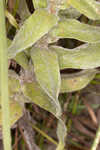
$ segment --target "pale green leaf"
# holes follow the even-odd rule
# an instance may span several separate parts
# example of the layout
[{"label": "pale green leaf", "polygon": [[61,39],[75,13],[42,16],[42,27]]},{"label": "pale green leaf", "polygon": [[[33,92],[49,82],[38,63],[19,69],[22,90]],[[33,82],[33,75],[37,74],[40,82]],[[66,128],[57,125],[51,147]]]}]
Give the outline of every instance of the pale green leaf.
[{"label": "pale green leaf", "polygon": [[57,149],[58,150],[59,147],[61,148],[59,150],[63,150],[65,143],[65,139],[67,132],[64,122],[60,119],[61,114],[61,110],[58,109],[58,107],[50,97],[46,94],[44,92],[40,87],[38,83],[34,81],[35,82],[29,83],[24,83],[22,86],[22,91],[25,97],[27,97],[29,100],[29,102],[33,102],[42,108],[50,112],[59,120],[58,122],[58,126],[57,133],[60,144],[59,142]]},{"label": "pale green leaf", "polygon": [[16,54],[31,46],[44,35],[54,26],[57,24],[57,20],[59,20],[53,15],[48,13],[46,10],[40,9],[41,10],[36,10],[24,23],[23,25],[18,32],[15,37],[11,45],[8,49],[8,57],[11,58],[15,56],[16,56]]},{"label": "pale green leaf", "polygon": [[29,68],[29,63],[27,55],[26,56],[25,52],[20,52],[22,53],[18,53],[14,59],[15,60],[17,60],[15,61],[25,69],[28,70]]},{"label": "pale green leaf", "polygon": [[[20,52],[22,53],[18,53],[14,59],[15,60],[17,60],[15,61],[25,69],[28,70],[29,68],[29,63],[27,54],[24,52]],[[12,41],[7,38],[7,42],[8,46],[10,46]],[[25,49],[28,51],[29,51],[29,49]]]},{"label": "pale green leaf", "polygon": [[[20,118],[23,114],[23,109],[21,105],[19,104],[17,103],[19,102],[15,101],[15,97],[18,96],[15,94],[19,94],[20,90],[21,90],[21,86],[18,78],[19,78],[17,74],[13,71],[9,70],[8,79],[8,87],[9,93],[10,107],[10,120],[11,126],[17,121],[19,120],[17,119],[21,119]],[[0,111],[0,125],[2,125],[1,115],[2,113],[1,112],[1,108]],[[21,101],[21,99],[17,99],[19,100],[20,103]],[[0,102],[1,104],[1,100],[0,98]]]},{"label": "pale green leaf", "polygon": [[83,14],[89,18],[95,20],[100,20],[100,3],[99,3],[94,0],[68,0],[68,3],[71,5]]},{"label": "pale green leaf", "polygon": [[9,47],[10,46],[12,41],[11,40],[7,38],[7,46]]},{"label": "pale green leaf", "polygon": [[68,49],[56,46],[53,46],[49,49],[51,49],[57,53],[58,54],[60,69],[70,68],[79,69],[90,69],[95,68],[100,66],[100,43],[96,43],[98,44],[84,44],[76,48],[72,49]]},{"label": "pale green leaf", "polygon": [[52,35],[50,36],[61,38],[72,38],[85,42],[91,43],[100,42],[100,27],[92,26],[87,24],[81,23],[78,21],[74,19],[66,19],[63,21],[59,22],[58,26],[54,28],[50,34]]},{"label": "pale green leaf", "polygon": [[42,108],[50,112],[59,120],[58,123],[58,130],[57,130],[58,132],[57,133],[60,144],[59,142],[57,149],[58,150],[59,147],[61,148],[59,150],[63,150],[65,144],[64,141],[66,134],[67,133],[66,128],[63,121],[60,119],[61,113],[61,108],[59,109],[58,107],[50,97],[43,91],[38,83],[34,81],[35,82],[29,83],[24,83],[22,86],[22,91],[24,95],[28,100],[29,98],[29,102],[33,102]]},{"label": "pale green leaf", "polygon": [[6,16],[9,21],[9,23],[17,29],[19,28],[19,25],[18,25],[16,20],[11,13],[7,10],[6,9],[5,14]]},{"label": "pale green leaf", "polygon": [[76,9],[72,7],[68,7],[68,8],[64,10],[60,10],[59,13],[60,20],[61,19],[69,19],[67,18],[72,19],[70,18],[74,19],[72,18],[76,19],[80,17],[81,13],[76,10]]},{"label": "pale green leaf", "polygon": [[33,2],[34,7],[35,9],[40,8],[46,8],[47,6],[47,0],[32,0]]},{"label": "pale green leaf", "polygon": [[[17,95],[15,94],[20,93],[21,87],[19,79],[19,77],[14,71],[10,70],[9,69],[8,80],[8,87],[9,93],[9,97],[14,97],[14,95]],[[1,98],[0,100],[0,105],[1,103]],[[0,95],[1,97],[1,92]]]},{"label": "pale green leaf", "polygon": [[9,95],[12,96],[18,92],[19,92],[21,88],[19,80],[14,77],[9,76],[8,84],[9,86]]},{"label": "pale green leaf", "polygon": [[[20,120],[20,116],[21,118],[23,114],[23,110],[20,104],[17,103],[19,102],[17,102],[12,98],[10,98],[10,125],[13,126],[18,120],[19,118]],[[0,108],[0,127],[2,124],[2,112]]]},{"label": "pale green leaf", "polygon": [[47,94],[48,95],[49,95],[52,99],[57,100],[59,94],[60,86],[60,76],[58,60],[56,53],[47,49],[43,49],[35,48],[32,50],[31,56],[34,64],[34,69],[36,76],[36,78],[41,87],[42,87]]},{"label": "pale green leaf", "polygon": [[52,99],[50,99],[48,95],[44,93],[44,92],[40,87],[38,83],[34,81],[35,82],[29,83],[24,83],[22,87],[22,89],[24,96],[25,96],[30,100],[28,101],[33,102],[42,108],[50,112],[56,116],[59,116],[61,114],[61,110],[58,110],[57,106]]},{"label": "pale green leaf", "polygon": [[61,89],[60,91],[61,93],[72,92],[80,90],[87,86],[92,79],[94,78],[96,74],[96,70],[84,70],[82,71],[77,73],[67,74],[62,74],[61,77],[62,81],[61,79]]}]

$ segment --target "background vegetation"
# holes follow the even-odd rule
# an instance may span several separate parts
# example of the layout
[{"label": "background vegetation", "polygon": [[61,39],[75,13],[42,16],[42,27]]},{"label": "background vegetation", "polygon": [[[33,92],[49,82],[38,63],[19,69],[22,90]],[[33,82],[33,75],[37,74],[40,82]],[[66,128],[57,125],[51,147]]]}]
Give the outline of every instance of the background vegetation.
[{"label": "background vegetation", "polygon": [[[99,93],[100,89],[100,46],[100,2],[95,0],[43,0],[6,0],[6,3],[2,0],[0,3],[0,93],[1,100],[0,117],[0,124],[3,135],[3,140],[4,150],[12,150],[10,149],[19,150],[68,150],[93,150],[100,149],[99,141],[100,137],[100,129],[99,125],[100,115],[100,101],[99,103],[100,95]],[[3,149],[2,146],[2,134],[1,137],[1,150]],[[10,127],[11,129],[11,135],[10,132]]]}]

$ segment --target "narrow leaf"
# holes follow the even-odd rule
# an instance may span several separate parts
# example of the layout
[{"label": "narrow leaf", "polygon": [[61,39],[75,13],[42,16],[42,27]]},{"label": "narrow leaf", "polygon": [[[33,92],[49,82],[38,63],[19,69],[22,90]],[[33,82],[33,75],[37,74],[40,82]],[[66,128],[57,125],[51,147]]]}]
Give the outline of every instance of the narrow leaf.
[{"label": "narrow leaf", "polygon": [[72,92],[80,90],[87,86],[92,79],[94,78],[96,74],[96,70],[84,70],[82,71],[77,73],[67,74],[62,74],[61,77],[62,81],[61,79],[61,89],[60,91],[61,93]]},{"label": "narrow leaf", "polygon": [[52,113],[58,120],[58,124],[57,133],[59,141],[59,143],[57,147],[57,150],[63,150],[65,143],[65,139],[67,132],[66,127],[64,123],[60,118],[61,114],[61,108],[59,109],[58,107],[50,97],[43,91],[38,83],[34,81],[35,82],[29,83],[24,83],[22,86],[22,91],[24,95],[28,100],[29,98],[29,102],[33,102],[42,108]]},{"label": "narrow leaf", "polygon": [[[13,126],[18,120],[19,119],[21,118],[23,114],[23,110],[20,104],[17,103],[19,102],[16,102],[13,98],[9,98],[10,100],[10,126]],[[1,120],[2,112],[0,108],[0,126],[2,126],[2,118]]]},{"label": "narrow leaf", "polygon": [[6,16],[8,19],[11,25],[15,27],[17,30],[19,27],[16,20],[11,13],[7,10],[5,12]]},{"label": "narrow leaf", "polygon": [[70,18],[75,19],[76,19],[80,17],[81,15],[82,14],[78,11],[76,11],[78,10],[72,7],[69,7],[63,10],[60,10],[59,13],[60,18],[63,19],[72,19]]},{"label": "narrow leaf", "polygon": [[51,34],[53,37],[64,38],[72,38],[85,42],[91,43],[100,42],[100,27],[92,26],[87,24],[81,23],[78,21],[74,19],[66,19],[66,20],[59,22],[59,24],[52,30]]},{"label": "narrow leaf", "polygon": [[56,116],[60,116],[61,114],[61,110],[58,110],[58,108],[56,104],[52,99],[50,99],[48,95],[43,92],[45,91],[43,91],[38,83],[34,81],[35,82],[29,83],[25,83],[22,85],[22,89],[24,96],[26,96],[29,100],[29,102],[33,102],[39,106],[40,107],[50,112],[54,115]]},{"label": "narrow leaf", "polygon": [[58,60],[56,53],[47,49],[42,49],[42,50],[38,48],[34,48],[34,51],[33,49],[31,55],[34,65],[34,69],[36,76],[36,78],[38,82],[43,89],[47,94],[47,95],[51,97],[51,99],[57,100],[59,94],[60,86],[60,76]]},{"label": "narrow leaf", "polygon": [[34,14],[33,14],[25,21],[23,25],[18,32],[15,37],[11,45],[8,49],[8,54],[9,58],[11,58],[15,56],[16,56],[16,54],[20,52],[29,47],[30,47],[38,40],[49,31],[52,27],[56,25],[57,21],[57,18],[53,15],[49,14],[46,10],[39,9],[41,10],[36,10]]},{"label": "narrow leaf", "polygon": [[22,53],[18,53],[14,59],[15,60],[17,60],[15,61],[25,69],[28,70],[29,68],[29,63],[27,55],[26,56],[25,52],[20,52]]},{"label": "narrow leaf", "polygon": [[[20,52],[22,53],[18,53],[14,59],[15,60],[17,60],[15,61],[25,69],[28,70],[29,68],[29,63],[27,54],[24,52]],[[7,38],[7,42],[8,46],[10,46],[12,41],[8,39]],[[29,53],[29,49],[25,49],[28,51]]]},{"label": "narrow leaf", "polygon": [[63,48],[57,46],[53,46],[49,49],[52,49],[54,52],[55,50],[58,55],[60,68],[61,69],[67,68],[82,69],[92,69],[100,66],[100,43],[96,43],[98,44],[84,44],[78,47],[73,49],[69,49]]},{"label": "narrow leaf", "polygon": [[[37,104],[54,114],[56,116],[60,123],[60,128],[58,128],[59,133],[58,134],[60,138],[59,139],[59,143],[57,149],[59,150],[63,150],[65,142],[64,139],[66,135],[66,128],[63,121],[61,119],[60,121],[61,111],[61,107],[58,100],[58,96],[60,91],[60,84],[61,82],[59,68],[58,59],[56,53],[47,49],[42,49],[36,48],[34,47],[31,52],[32,62],[33,60],[34,66],[34,70],[36,77],[36,79],[44,91],[48,96],[47,100],[45,97],[42,99],[39,99],[39,97],[37,97],[33,100],[36,100]],[[30,88],[29,87],[24,91],[29,91]],[[56,115],[54,112],[54,106],[56,109]],[[37,93],[36,91],[40,92],[38,91],[40,90],[32,90],[36,93]],[[30,90],[30,92],[27,96],[32,95]],[[45,104],[45,99],[46,101],[46,105],[42,105]],[[31,96],[31,99],[35,98],[33,97]],[[43,97],[43,93],[41,97],[41,98]],[[50,105],[50,102],[51,102],[52,105]],[[58,149],[59,147],[60,145],[60,149]],[[49,105],[47,105],[48,103]],[[32,85],[33,87],[33,84]],[[47,107],[48,106],[50,107]]]},{"label": "narrow leaf", "polygon": [[20,80],[19,82],[19,77],[16,73],[15,71],[9,70],[8,79],[8,86],[9,92],[9,96],[13,97],[14,95],[14,94],[18,93],[21,89]]},{"label": "narrow leaf", "polygon": [[89,18],[95,20],[99,20],[100,18],[100,3],[99,3],[94,0],[68,0],[68,3],[71,5],[83,14],[87,16]]},{"label": "narrow leaf", "polygon": [[47,6],[47,0],[32,0],[33,2],[34,7],[35,9],[40,8],[46,8]]}]

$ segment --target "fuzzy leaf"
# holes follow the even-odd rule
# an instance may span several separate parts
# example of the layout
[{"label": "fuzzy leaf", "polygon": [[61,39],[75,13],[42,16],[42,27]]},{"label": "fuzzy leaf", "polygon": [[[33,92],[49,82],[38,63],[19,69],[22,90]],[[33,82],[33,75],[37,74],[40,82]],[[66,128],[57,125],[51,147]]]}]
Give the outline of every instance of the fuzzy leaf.
[{"label": "fuzzy leaf", "polygon": [[[59,142],[57,149],[57,150],[63,150],[65,144],[64,140],[66,135],[66,128],[63,121],[60,119],[61,113],[61,108],[58,100],[58,96],[60,88],[60,81],[61,83],[58,61],[56,53],[47,49],[42,49],[36,48],[34,47],[31,52],[31,54],[32,60],[34,64],[34,70],[36,77],[36,78],[38,82],[42,88],[42,89],[38,89],[40,88],[36,86],[38,84],[33,83],[25,85],[24,86],[23,91],[24,95],[26,95],[30,100],[35,102],[38,105],[48,111],[52,113],[56,116],[60,123],[60,128],[58,128]],[[45,93],[41,90],[43,89],[45,91]],[[60,146],[60,149],[59,148]]]},{"label": "fuzzy leaf", "polygon": [[9,77],[9,81],[8,79],[9,83],[8,81],[9,89],[9,95],[12,96],[18,92],[20,91],[21,87],[18,79],[12,78],[14,77]]},{"label": "fuzzy leaf", "polygon": [[80,90],[87,86],[91,80],[95,77],[96,73],[96,70],[85,70],[77,73],[67,74],[62,74],[61,77],[62,77],[61,80],[62,78],[61,83],[61,90],[60,91],[61,93],[72,92]]},{"label": "fuzzy leaf", "polygon": [[27,55],[26,56],[25,52],[20,52],[22,53],[18,53],[14,59],[14,61],[15,59],[17,63],[21,65],[24,69],[28,70],[29,68],[29,63]]},{"label": "fuzzy leaf", "polygon": [[66,19],[66,20],[59,22],[58,26],[54,28],[50,34],[54,37],[63,38],[72,38],[85,42],[91,43],[100,42],[100,27],[92,26],[87,24],[81,23],[78,21],[74,19]]},{"label": "fuzzy leaf", "polygon": [[60,69],[70,68],[79,69],[92,69],[100,66],[100,43],[96,43],[98,44],[84,44],[76,48],[72,49],[68,49],[56,46],[53,46],[49,49],[53,49],[51,50],[56,51],[57,55],[58,54]]},{"label": "fuzzy leaf", "polygon": [[8,57],[11,58],[15,56],[16,56],[16,54],[20,52],[29,47],[30,47],[38,40],[49,31],[52,27],[56,25],[57,21],[57,19],[54,15],[50,14],[45,10],[41,9],[39,11],[39,9],[35,11],[34,14],[33,14],[25,21],[23,25],[18,32],[15,37],[11,45],[8,49]]},{"label": "fuzzy leaf", "polygon": [[95,20],[99,20],[100,18],[100,3],[99,3],[94,0],[68,0],[68,3],[79,11],[83,14],[87,16],[89,18]]},{"label": "fuzzy leaf", "polygon": [[59,94],[60,86],[60,81],[61,83],[59,68],[58,59],[56,53],[51,51],[47,49],[42,49],[42,50],[38,48],[34,49],[34,51],[33,49],[31,55],[34,65],[34,69],[36,76],[36,78],[38,82],[43,89],[47,94],[47,95],[51,97],[51,99],[57,100]]},{"label": "fuzzy leaf", "polygon": [[[29,68],[29,64],[28,57],[25,52],[20,52],[22,53],[18,53],[14,59],[14,61],[15,59],[17,63],[23,67],[23,68],[28,70]],[[12,41],[8,39],[7,40],[7,45],[10,46]],[[25,49],[28,51],[30,50]]]},{"label": "fuzzy leaf", "polygon": [[[19,103],[14,100],[15,99],[10,98],[10,123],[12,127],[16,122],[16,120],[17,122],[19,118],[20,120],[20,118],[23,114],[23,110],[22,107],[18,104]],[[2,124],[2,112],[0,108],[0,127]]]},{"label": "fuzzy leaf", "polygon": [[57,135],[58,135],[59,142],[58,146],[56,150],[58,150],[58,148],[60,148],[59,150],[63,150],[65,144],[64,140],[65,142],[66,133],[67,133],[65,124],[64,123],[60,118],[61,114],[61,110],[58,109],[58,106],[55,105],[54,100],[53,102],[51,98],[50,100],[50,97],[46,94],[44,92],[41,88],[38,83],[34,81],[35,82],[29,83],[24,83],[22,87],[22,91],[25,97],[27,97],[29,100],[29,102],[33,102],[42,108],[50,112],[56,117],[57,117],[58,121]]},{"label": "fuzzy leaf", "polygon": [[27,96],[25,97],[29,98],[30,102],[33,102],[42,108],[50,112],[56,116],[59,116],[61,113],[57,108],[56,104],[48,97],[40,87],[38,83],[36,82],[32,82],[34,83],[24,83],[23,87],[22,85],[22,89],[24,96]]},{"label": "fuzzy leaf", "polygon": [[70,18],[74,19],[72,18],[76,19],[80,17],[81,13],[76,10],[76,9],[72,7],[68,7],[68,8],[64,10],[60,10],[59,13],[60,18],[63,19],[69,19],[67,18],[72,19]]},{"label": "fuzzy leaf", "polygon": [[50,97],[43,91],[38,83],[34,81],[35,82],[29,83],[24,83],[22,86],[22,91],[24,95],[28,100],[29,98],[29,102],[33,102],[42,108],[50,112],[59,120],[58,123],[58,127],[57,132],[58,130],[57,134],[60,141],[60,143],[58,145],[57,150],[58,150],[59,147],[61,148],[59,150],[63,150],[65,144],[64,142],[67,130],[66,132],[66,128],[64,122],[60,119],[61,113],[61,107],[59,110],[58,107]]},{"label": "fuzzy leaf", "polygon": [[40,8],[46,8],[47,6],[47,0],[32,0],[34,5],[34,7],[35,9]]}]

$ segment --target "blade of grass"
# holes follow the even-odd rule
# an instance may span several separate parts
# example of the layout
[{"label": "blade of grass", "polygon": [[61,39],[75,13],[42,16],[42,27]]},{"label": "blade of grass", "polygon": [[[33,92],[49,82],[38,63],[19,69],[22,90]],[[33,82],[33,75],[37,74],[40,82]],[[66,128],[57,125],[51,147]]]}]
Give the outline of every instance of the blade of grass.
[{"label": "blade of grass", "polygon": [[10,124],[9,109],[8,92],[8,63],[7,48],[6,33],[5,26],[5,22],[4,5],[4,0],[0,0],[0,89],[1,99],[2,115],[2,124],[3,136],[4,150],[11,150],[11,143],[10,128]]},{"label": "blade of grass", "polygon": [[11,13],[7,10],[6,9],[5,14],[9,21],[11,25],[15,27],[17,29],[19,29],[19,25],[17,24],[16,20]]},{"label": "blade of grass", "polygon": [[32,127],[34,129],[38,132],[44,137],[50,141],[52,143],[56,145],[58,145],[58,143],[53,139],[49,136],[43,131],[41,130],[37,127],[31,123],[29,121],[29,123]]},{"label": "blade of grass", "polygon": [[[75,97],[73,99],[74,102],[72,110],[72,114],[75,115],[77,111],[78,104],[79,100],[79,93],[80,92],[76,93]],[[70,132],[72,124],[72,120],[70,119],[69,119],[67,127],[68,128],[68,132]]]},{"label": "blade of grass", "polygon": [[[54,139],[49,136],[43,131],[37,127],[35,126],[37,125],[35,125],[30,122],[29,123],[32,127],[34,129],[44,137],[49,141],[57,146],[58,144],[58,142],[54,140]],[[75,142],[70,139],[68,141],[73,145],[77,147],[81,148],[83,147],[79,144]],[[59,144],[58,150],[60,150],[60,147],[63,145]],[[84,150],[89,150],[85,148]],[[65,150],[65,149],[64,148],[64,150]]]},{"label": "blade of grass", "polygon": [[14,18],[15,17],[17,10],[18,9],[20,0],[16,0],[15,3],[13,13]]},{"label": "blade of grass", "polygon": [[100,141],[100,125],[99,125],[96,135],[95,139],[94,140],[92,145],[91,150],[96,150]]}]

